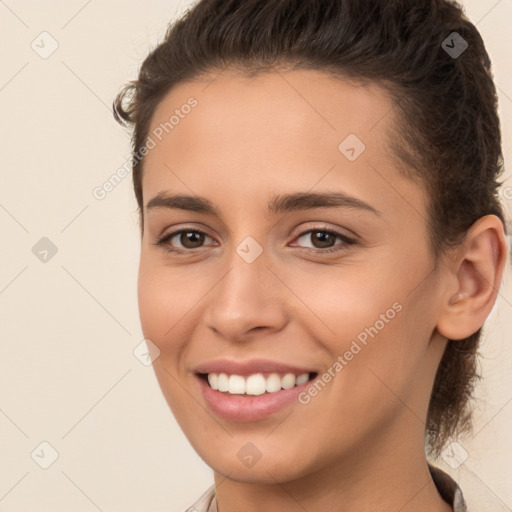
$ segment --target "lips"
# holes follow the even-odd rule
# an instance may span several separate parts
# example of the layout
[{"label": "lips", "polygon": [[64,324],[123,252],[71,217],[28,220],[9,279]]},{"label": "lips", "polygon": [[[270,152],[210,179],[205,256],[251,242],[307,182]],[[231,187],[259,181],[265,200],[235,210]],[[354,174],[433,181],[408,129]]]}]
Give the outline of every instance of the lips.
[{"label": "lips", "polygon": [[220,359],[198,365],[195,370],[200,391],[207,405],[211,411],[231,421],[254,421],[268,417],[288,406],[298,405],[297,397],[310,383],[312,379],[318,376],[318,372],[305,367],[295,366],[276,361],[261,359],[255,359],[243,361],[237,361],[226,359]]},{"label": "lips", "polygon": [[243,377],[247,377],[251,375],[260,373],[266,376],[272,373],[276,373],[282,376],[290,373],[297,376],[306,373],[318,373],[318,370],[310,368],[290,365],[286,363],[265,359],[254,359],[242,361],[237,361],[230,359],[219,359],[201,364],[195,368],[195,373],[200,374],[208,374],[213,373],[217,374],[224,373],[228,375],[238,375]]}]

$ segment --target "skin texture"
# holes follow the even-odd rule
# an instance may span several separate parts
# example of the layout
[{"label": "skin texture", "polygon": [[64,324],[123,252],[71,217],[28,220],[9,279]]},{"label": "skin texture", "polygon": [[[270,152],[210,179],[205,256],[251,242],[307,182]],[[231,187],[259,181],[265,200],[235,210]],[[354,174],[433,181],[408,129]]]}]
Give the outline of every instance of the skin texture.
[{"label": "skin texture", "polygon": [[[392,105],[382,89],[374,85],[356,85],[312,71],[272,72],[249,79],[233,71],[178,85],[161,101],[153,117],[150,132],[164,122],[192,96],[199,102],[146,156],[143,183],[144,204],[162,191],[207,197],[222,216],[165,208],[145,209],[138,286],[139,309],[143,332],[161,351],[153,365],[161,390],[191,445],[214,471],[220,512],[250,511],[341,510],[419,512],[452,510],[438,494],[428,472],[424,451],[425,418],[435,373],[448,338],[461,339],[479,329],[492,309],[508,252],[500,219],[487,215],[474,224],[463,246],[435,268],[427,240],[427,198],[421,186],[401,176],[387,143],[388,131],[394,122]],[[193,369],[201,363],[222,357],[237,360],[265,358],[325,372],[366,327],[372,326],[396,302],[403,307],[307,405],[295,403],[267,418],[250,423],[225,420],[211,412],[201,394]],[[297,192],[341,192],[368,202],[379,214],[355,208],[319,208],[273,215],[267,212],[267,203],[274,195]],[[156,244],[158,237],[181,229],[205,231],[204,242],[193,245],[176,235],[167,245],[190,252],[178,255]],[[350,134],[356,134],[367,148],[354,162],[349,161],[337,147]],[[249,264],[235,250],[248,235],[257,241],[264,252]],[[236,453],[249,441],[261,452],[261,459],[251,468],[241,463]],[[320,246],[313,231],[334,230],[357,241],[350,246],[337,237]],[[337,252],[314,254],[333,245]]]}]

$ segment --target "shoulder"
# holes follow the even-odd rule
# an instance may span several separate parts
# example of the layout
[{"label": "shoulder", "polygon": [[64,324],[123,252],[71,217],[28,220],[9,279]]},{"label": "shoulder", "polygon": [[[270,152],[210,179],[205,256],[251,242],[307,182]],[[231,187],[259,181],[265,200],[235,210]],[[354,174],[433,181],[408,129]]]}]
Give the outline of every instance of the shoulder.
[{"label": "shoulder", "polygon": [[215,486],[213,483],[199,498],[194,504],[187,508],[184,512],[216,512],[215,491]]}]

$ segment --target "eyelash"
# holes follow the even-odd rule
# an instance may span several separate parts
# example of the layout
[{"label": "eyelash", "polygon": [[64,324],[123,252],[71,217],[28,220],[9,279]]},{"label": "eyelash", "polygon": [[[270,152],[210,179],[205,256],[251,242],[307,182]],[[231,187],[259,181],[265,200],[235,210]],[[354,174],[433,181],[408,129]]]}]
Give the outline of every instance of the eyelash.
[{"label": "eyelash", "polygon": [[[333,235],[341,239],[343,243],[326,249],[318,249],[304,248],[308,251],[317,254],[323,254],[336,252],[346,250],[343,245],[348,246],[355,245],[357,241],[337,231],[321,227],[318,227],[313,229],[309,229],[298,234],[294,239],[298,239],[309,233],[318,232]],[[179,254],[193,253],[197,250],[202,248],[190,249],[178,249],[169,245],[168,242],[177,235],[184,233],[198,233],[206,236],[210,236],[203,231],[198,229],[189,229],[185,228],[165,235],[157,239],[154,245],[162,246],[166,251]]]}]

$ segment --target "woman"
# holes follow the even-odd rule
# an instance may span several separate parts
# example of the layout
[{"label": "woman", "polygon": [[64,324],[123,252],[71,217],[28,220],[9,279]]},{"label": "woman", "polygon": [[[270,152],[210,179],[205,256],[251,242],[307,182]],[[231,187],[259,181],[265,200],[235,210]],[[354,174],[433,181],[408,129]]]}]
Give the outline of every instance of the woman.
[{"label": "woman", "polygon": [[138,296],[142,331],[158,357],[152,362],[163,394],[191,445],[213,470],[215,482],[190,509],[202,511],[374,510],[412,512],[468,510],[457,482],[427,460],[449,448],[456,435],[471,430],[471,394],[476,374],[476,355],[482,327],[495,302],[508,253],[503,213],[497,196],[502,169],[501,136],[489,59],[480,35],[457,4],[444,0],[201,0],[170,28],[164,41],[144,60],[137,80],[126,85],[113,104],[117,120],[133,125],[133,180],[140,213],[141,245]]}]

